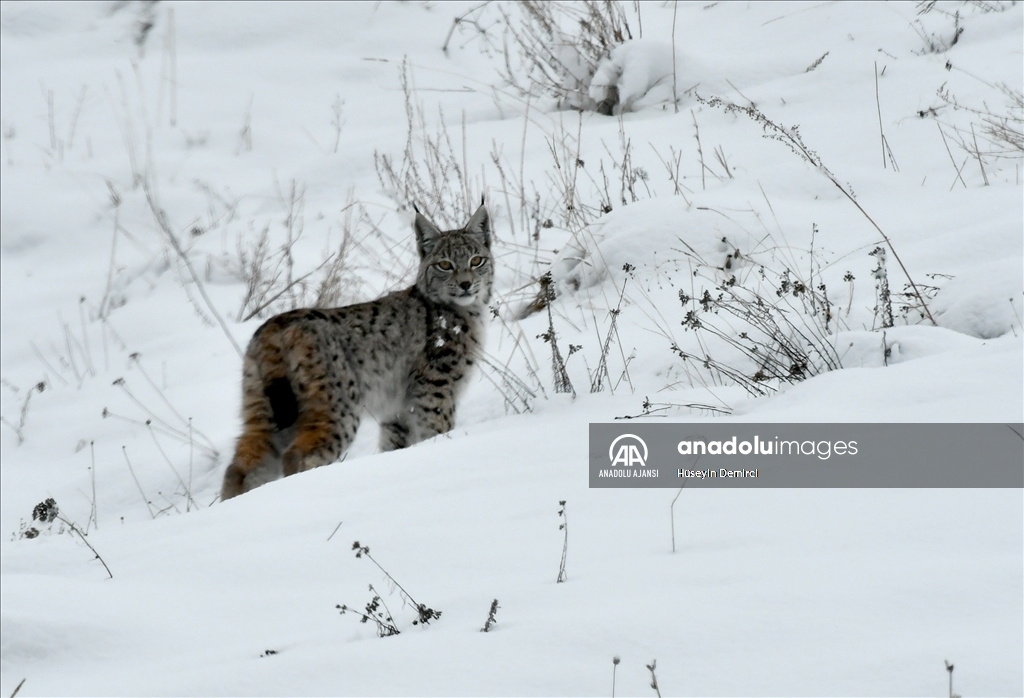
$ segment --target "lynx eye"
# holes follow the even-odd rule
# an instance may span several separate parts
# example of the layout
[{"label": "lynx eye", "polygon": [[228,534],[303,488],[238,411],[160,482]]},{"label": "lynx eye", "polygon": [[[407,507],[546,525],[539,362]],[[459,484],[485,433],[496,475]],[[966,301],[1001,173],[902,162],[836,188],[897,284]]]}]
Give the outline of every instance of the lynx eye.
[{"label": "lynx eye", "polygon": [[450,261],[446,260],[441,260],[436,265],[440,270],[445,271],[450,271],[454,269],[453,265]]},{"label": "lynx eye", "polygon": [[475,268],[480,266],[484,263],[485,259],[478,255],[471,258],[469,263],[471,268]]}]

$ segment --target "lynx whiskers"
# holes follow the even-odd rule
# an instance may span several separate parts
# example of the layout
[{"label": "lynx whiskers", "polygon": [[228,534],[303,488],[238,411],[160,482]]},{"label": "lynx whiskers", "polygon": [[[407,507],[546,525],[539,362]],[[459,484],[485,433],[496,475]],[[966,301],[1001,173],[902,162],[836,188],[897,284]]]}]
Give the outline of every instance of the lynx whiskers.
[{"label": "lynx whiskers", "polygon": [[255,332],[244,357],[242,388],[243,429],[233,460],[226,470],[221,495],[223,501],[248,490],[280,472],[286,476],[339,460],[353,440],[363,414],[368,413],[381,424],[380,449],[400,449],[450,430],[454,425],[456,401],[480,351],[484,332],[483,325],[493,280],[490,221],[483,204],[462,229],[442,231],[417,211],[414,226],[420,263],[416,284],[373,301],[334,309],[297,309],[271,318]]}]

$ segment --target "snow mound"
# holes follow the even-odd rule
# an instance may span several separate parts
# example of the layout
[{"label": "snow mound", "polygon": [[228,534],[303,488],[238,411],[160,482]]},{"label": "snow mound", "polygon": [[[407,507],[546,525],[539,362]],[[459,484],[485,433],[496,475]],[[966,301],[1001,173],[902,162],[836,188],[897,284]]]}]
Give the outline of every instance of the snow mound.
[{"label": "snow mound", "polygon": [[708,209],[690,206],[679,196],[640,201],[612,212],[590,226],[568,246],[559,253],[551,268],[552,277],[560,291],[586,288],[623,274],[623,267],[628,264],[640,273],[675,273],[681,269],[705,266],[727,271],[737,268],[748,254],[757,248],[759,241],[728,219]]},{"label": "snow mound", "polygon": [[876,331],[843,331],[836,336],[835,345],[843,368],[876,368],[954,351],[969,352],[984,343],[946,328],[923,325],[894,327]]},{"label": "snow mound", "polygon": [[[672,100],[673,54],[671,44],[649,39],[636,39],[618,45],[599,64],[590,84],[589,95],[598,105],[598,111],[608,114],[632,111],[641,108],[640,99],[650,96],[644,103]],[[665,87],[656,91],[652,92],[655,87]]]},{"label": "snow mound", "polygon": [[1021,300],[1023,287],[1021,262],[1019,258],[1001,260],[960,274],[941,288],[930,306],[936,321],[939,325],[967,335],[984,339],[994,338],[1011,332],[1014,328],[1021,330]]}]

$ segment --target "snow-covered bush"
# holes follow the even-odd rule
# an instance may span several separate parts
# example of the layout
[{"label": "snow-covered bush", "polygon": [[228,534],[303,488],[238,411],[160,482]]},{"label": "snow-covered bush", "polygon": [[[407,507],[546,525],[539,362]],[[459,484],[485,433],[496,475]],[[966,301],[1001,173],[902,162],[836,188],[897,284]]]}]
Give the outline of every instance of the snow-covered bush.
[{"label": "snow-covered bush", "polygon": [[675,77],[674,57],[672,46],[664,42],[650,39],[636,39],[617,46],[599,63],[590,84],[589,95],[600,113],[611,114],[631,111],[646,103],[672,101],[673,97],[673,81]]},{"label": "snow-covered bush", "polygon": [[527,0],[508,9],[501,7],[511,42],[505,41],[503,77],[521,95],[546,96],[555,99],[558,107],[594,110],[599,106],[590,93],[591,82],[602,62],[609,57],[615,47],[633,38],[626,16],[620,4],[614,0],[583,0],[579,2],[556,3]]}]

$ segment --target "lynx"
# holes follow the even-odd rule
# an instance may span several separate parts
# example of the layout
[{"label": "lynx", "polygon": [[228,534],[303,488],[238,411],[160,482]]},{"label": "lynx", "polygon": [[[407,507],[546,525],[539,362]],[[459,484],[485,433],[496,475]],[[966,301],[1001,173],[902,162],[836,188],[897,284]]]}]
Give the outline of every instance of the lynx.
[{"label": "lynx", "polygon": [[442,231],[417,211],[414,227],[420,262],[416,284],[373,301],[334,309],[298,309],[272,317],[255,332],[244,357],[242,384],[243,431],[223,481],[221,499],[226,500],[259,485],[253,471],[280,472],[287,476],[339,460],[353,440],[363,413],[368,413],[380,423],[380,448],[385,451],[404,448],[453,428],[457,398],[482,347],[484,314],[490,297],[494,273],[490,247],[490,220],[482,204],[463,229]]}]

